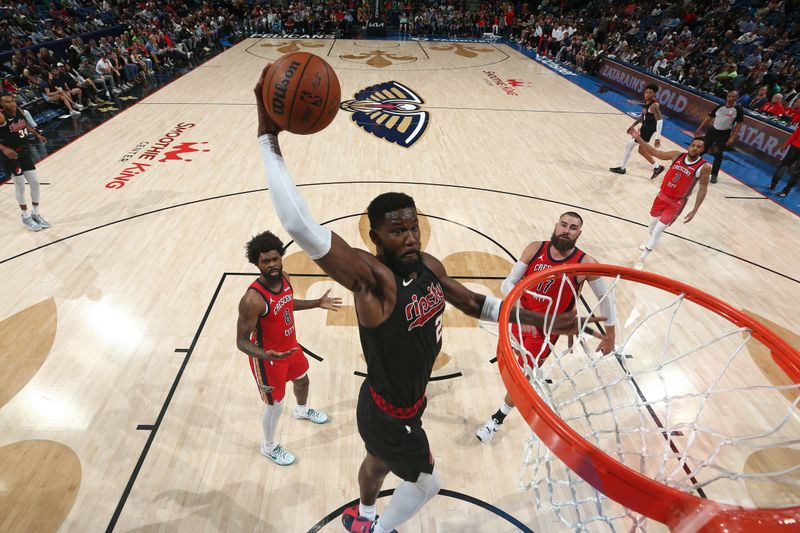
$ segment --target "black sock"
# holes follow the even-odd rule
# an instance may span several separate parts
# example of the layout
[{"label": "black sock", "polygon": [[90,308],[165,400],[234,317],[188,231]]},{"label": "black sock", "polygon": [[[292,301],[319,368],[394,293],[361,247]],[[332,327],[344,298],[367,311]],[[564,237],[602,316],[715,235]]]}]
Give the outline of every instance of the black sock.
[{"label": "black sock", "polygon": [[498,424],[502,424],[504,420],[507,415],[503,414],[501,410],[498,410],[494,415],[493,413],[492,417],[495,421]]}]

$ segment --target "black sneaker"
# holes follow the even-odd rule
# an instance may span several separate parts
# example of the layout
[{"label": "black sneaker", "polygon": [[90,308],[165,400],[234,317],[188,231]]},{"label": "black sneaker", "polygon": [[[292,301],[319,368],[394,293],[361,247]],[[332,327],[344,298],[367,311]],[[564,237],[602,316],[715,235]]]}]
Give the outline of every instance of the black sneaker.
[{"label": "black sneaker", "polygon": [[711,175],[710,179],[710,183],[714,184],[717,183],[718,179],[716,175]]},{"label": "black sneaker", "polygon": [[611,172],[619,174],[624,174],[626,173],[626,169],[622,167],[613,167],[609,169]]},{"label": "black sneaker", "polygon": [[776,195],[780,198],[785,198],[789,193],[789,191],[785,190],[784,190],[780,192]]},{"label": "black sneaker", "polygon": [[768,190],[775,190],[776,186],[777,186],[777,182],[771,182],[769,186],[768,185]]},{"label": "black sneaker", "polygon": [[650,178],[652,180],[654,179],[661,173],[666,169],[663,165],[659,165],[653,169],[653,172]]}]

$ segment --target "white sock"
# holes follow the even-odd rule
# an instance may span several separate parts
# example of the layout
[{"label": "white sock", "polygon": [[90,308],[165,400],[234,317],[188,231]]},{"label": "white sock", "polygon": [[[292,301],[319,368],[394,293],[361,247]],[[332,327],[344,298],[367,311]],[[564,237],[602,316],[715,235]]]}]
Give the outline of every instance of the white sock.
[{"label": "white sock", "polygon": [[374,533],[389,533],[395,528],[408,520],[416,514],[423,505],[438,493],[440,486],[434,472],[431,474],[421,473],[416,483],[404,481],[397,487],[386,509],[375,524]]},{"label": "white sock", "polygon": [[32,214],[36,215],[40,214],[39,213],[38,205],[33,205],[32,208]]},{"label": "white sock", "polygon": [[637,143],[631,139],[625,147],[624,154],[620,166],[621,168],[625,169],[628,161],[633,150]]},{"label": "white sock", "polygon": [[512,411],[514,407],[512,406],[507,405],[505,401],[503,401],[500,407],[500,411],[505,415],[507,415]]},{"label": "white sock", "polygon": [[282,399],[280,402],[276,402],[272,405],[266,405],[262,417],[262,427],[264,438],[265,448],[269,451],[275,448],[276,444],[275,438],[278,421],[283,411],[284,402]]},{"label": "white sock", "polygon": [[299,416],[307,416],[308,410],[308,409],[307,405],[300,405],[298,404],[295,408],[295,414]]},{"label": "white sock", "polygon": [[660,165],[660,163],[656,161],[652,165],[653,169],[655,169],[659,167]]},{"label": "white sock", "polygon": [[368,506],[359,501],[359,510],[358,515],[367,518],[374,521],[376,517],[376,505]]},{"label": "white sock", "polygon": [[31,212],[30,211],[26,209],[27,210],[22,210],[22,216],[25,218],[29,217],[31,214]]}]

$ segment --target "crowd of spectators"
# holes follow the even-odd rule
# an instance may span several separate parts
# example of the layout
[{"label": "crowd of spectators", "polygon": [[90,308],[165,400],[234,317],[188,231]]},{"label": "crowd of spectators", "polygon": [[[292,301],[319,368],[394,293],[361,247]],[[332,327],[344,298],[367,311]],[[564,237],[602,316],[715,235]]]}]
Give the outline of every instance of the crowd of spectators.
[{"label": "crowd of spectators", "polygon": [[[569,8],[544,0],[535,11],[526,11],[524,6],[511,25],[509,37],[556,60],[573,65],[578,69],[594,73],[603,58],[608,57],[630,64],[658,76],[692,88],[699,92],[724,98],[728,91],[735,90],[740,94],[740,104],[771,119],[794,124],[800,123],[800,68],[799,12],[788,7],[784,1],[724,0],[704,2],[646,0],[641,2],[606,2],[595,0]],[[495,13],[507,12],[508,5],[501,4],[494,8]]]},{"label": "crowd of spectators", "polygon": [[[388,27],[412,36],[479,37],[488,34],[507,37],[565,64],[594,74],[604,57],[614,58],[693,89],[722,97],[730,90],[738,90],[743,105],[755,111],[789,123],[800,123],[799,13],[779,0],[713,0],[706,2],[648,0],[621,2],[601,0],[546,0],[526,2],[462,0],[384,0],[382,17]],[[184,0],[165,2],[122,0],[64,0],[41,3],[37,0],[0,0],[0,50],[16,50],[2,66],[5,90],[32,84],[51,102],[61,102],[68,111],[80,111],[79,107],[145,82],[156,71],[189,62],[217,45],[222,35],[239,36],[258,34],[361,36],[360,29],[367,25],[375,2],[366,0],[331,0],[285,1],[240,0],[211,2]],[[63,52],[48,52],[49,44],[71,38],[70,46]],[[109,35],[86,41],[82,36],[106,29]]]},{"label": "crowd of spectators", "polygon": [[20,106],[43,104],[56,107],[73,116],[79,115],[88,108],[106,104],[140,84],[153,83],[157,72],[167,72],[191,64],[219,47],[223,36],[241,36],[241,14],[226,4],[214,5],[188,0],[181,0],[159,3],[153,1],[137,2],[126,0],[63,0],[46,6],[24,1],[0,6],[0,46],[4,46],[5,60],[0,64],[2,91],[16,94]]}]

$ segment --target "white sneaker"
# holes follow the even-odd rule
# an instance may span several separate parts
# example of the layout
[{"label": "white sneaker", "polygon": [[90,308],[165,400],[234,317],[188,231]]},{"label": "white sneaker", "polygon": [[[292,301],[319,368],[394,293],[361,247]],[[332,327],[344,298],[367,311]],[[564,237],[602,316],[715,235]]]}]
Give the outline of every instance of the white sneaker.
[{"label": "white sneaker", "polygon": [[645,265],[644,261],[638,260],[637,260],[633,266],[633,268],[640,271],[644,269]]},{"label": "white sneaker", "polygon": [[483,426],[477,430],[476,435],[481,442],[485,444],[489,443],[492,439],[495,433],[502,427],[502,423],[498,423],[494,418],[490,418],[488,422]]},{"label": "white sneaker", "polygon": [[640,251],[644,251],[646,248],[646,246],[647,242],[640,244],[638,248]]},{"label": "white sneaker", "polygon": [[46,229],[51,227],[50,223],[45,220],[41,215],[42,214],[32,214],[31,217],[35,222],[39,224],[42,229]]},{"label": "white sneaker", "polygon": [[76,103],[72,105],[74,106],[73,107],[79,111],[83,110],[84,108],[84,106],[80,104]]},{"label": "white sneaker", "polygon": [[328,415],[321,411],[316,409],[308,408],[306,414],[301,414],[295,406],[294,417],[298,419],[307,419],[316,424],[322,424],[326,423],[329,419]]},{"label": "white sneaker", "polygon": [[78,111],[75,109],[73,109],[69,114],[74,117],[79,116],[81,115],[80,111]]},{"label": "white sneaker", "polygon": [[295,461],[295,456],[291,453],[284,449],[283,449],[281,445],[276,445],[272,451],[267,451],[266,444],[262,444],[261,450],[261,454],[270,459],[277,464],[281,466],[287,466],[293,464]]},{"label": "white sneaker", "polygon": [[42,228],[40,224],[30,216],[22,215],[22,222],[25,227],[30,230],[36,232],[41,231]]}]

